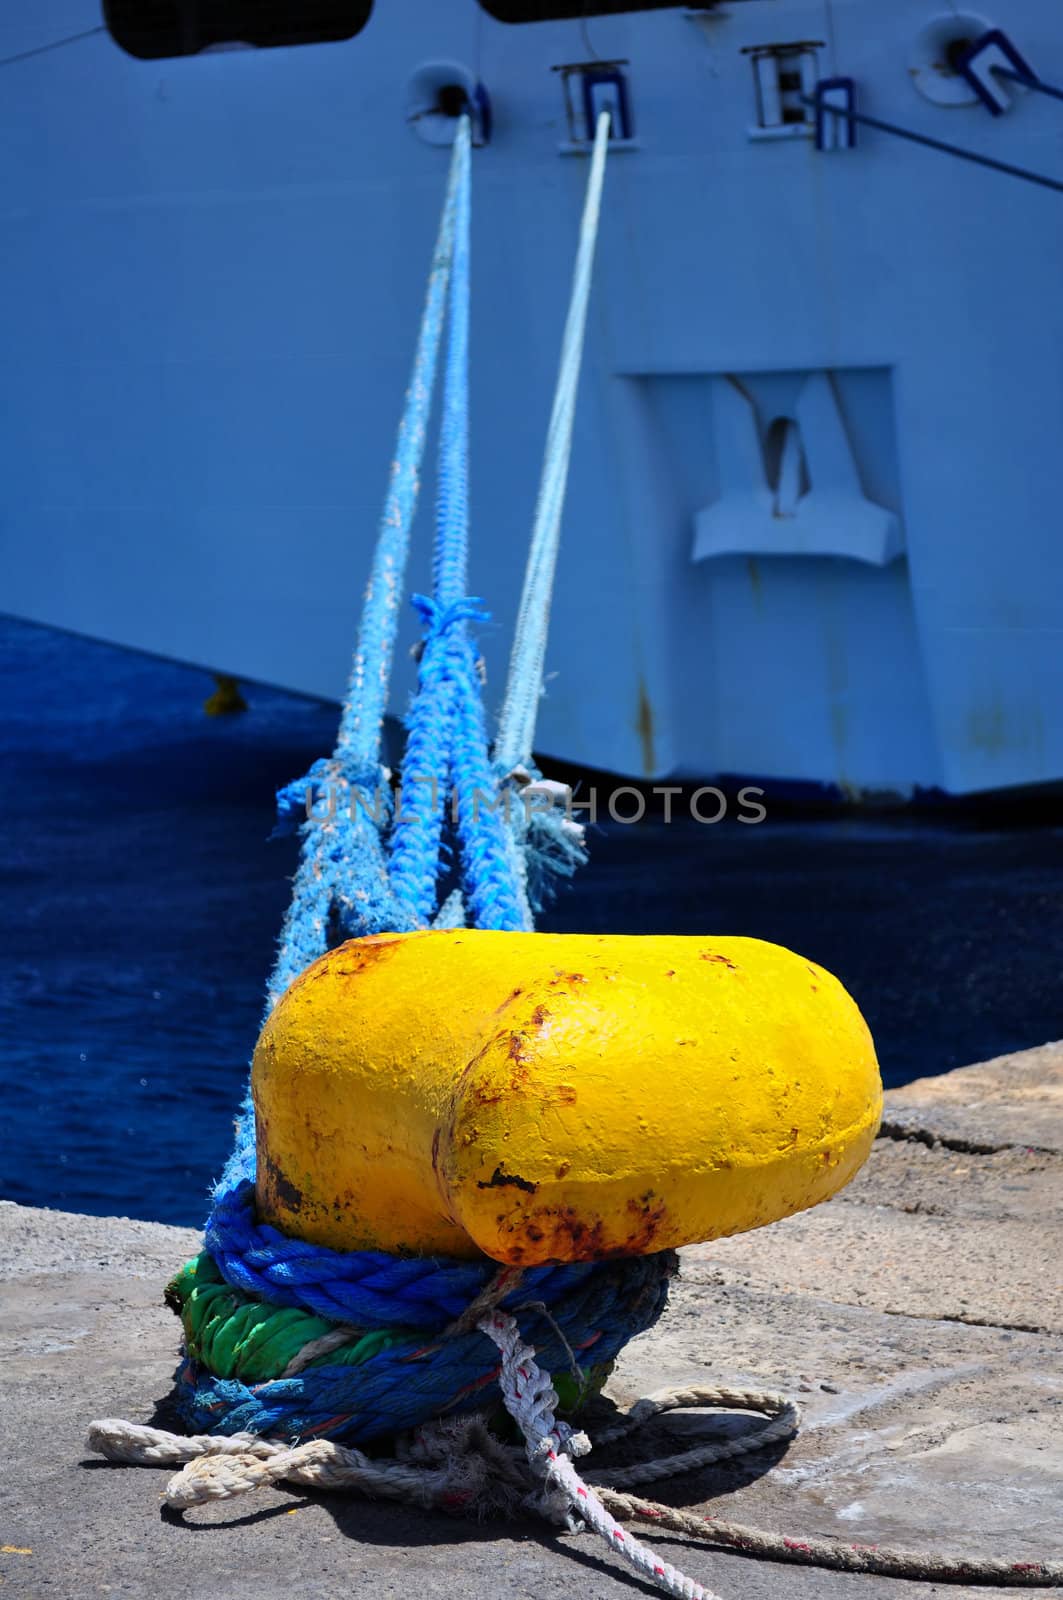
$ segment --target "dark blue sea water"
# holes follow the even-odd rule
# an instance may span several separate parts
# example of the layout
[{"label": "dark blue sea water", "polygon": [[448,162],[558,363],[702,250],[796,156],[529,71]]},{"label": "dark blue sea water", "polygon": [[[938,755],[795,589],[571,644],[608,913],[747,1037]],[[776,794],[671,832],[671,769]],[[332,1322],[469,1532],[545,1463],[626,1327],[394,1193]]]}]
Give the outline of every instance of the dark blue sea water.
[{"label": "dark blue sea water", "polygon": [[[0,621],[0,1073],[0,1195],[40,1205],[196,1224],[203,1218],[207,1185],[222,1165],[261,1011],[263,989],[295,862],[293,841],[270,841],[273,790],[332,747],[336,708],[251,686],[246,715],[213,721],[201,709],[212,684],[205,673],[19,623]],[[644,823],[604,828],[592,838],[592,863],[542,925],[568,930],[750,934],[791,945],[835,971],[858,998],[875,1034],[889,1084],[1063,1035],[1063,829],[1045,824],[1005,827],[997,821],[802,819],[774,807],[760,826]]]}]

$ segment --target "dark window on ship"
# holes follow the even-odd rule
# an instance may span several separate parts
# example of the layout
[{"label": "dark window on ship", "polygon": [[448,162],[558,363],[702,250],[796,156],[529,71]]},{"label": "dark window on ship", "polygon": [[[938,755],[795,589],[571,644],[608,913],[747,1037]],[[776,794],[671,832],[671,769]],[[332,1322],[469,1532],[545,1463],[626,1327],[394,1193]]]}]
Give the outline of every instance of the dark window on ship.
[{"label": "dark window on ship", "polygon": [[665,9],[678,9],[677,0],[480,0],[481,5],[492,16],[503,23],[523,23],[553,20],[579,19],[608,14]]},{"label": "dark window on ship", "polygon": [[750,56],[753,68],[757,118],[756,129],[772,133],[809,131],[815,122],[808,102],[814,97],[818,74],[817,53],[822,41],[806,41],[791,44],[748,47],[741,52]]},{"label": "dark window on ship", "polygon": [[364,27],[371,13],[373,0],[104,0],[104,17],[112,37],[128,53],[143,60],[193,55],[207,50],[245,46],[268,47],[339,41],[353,37]]}]

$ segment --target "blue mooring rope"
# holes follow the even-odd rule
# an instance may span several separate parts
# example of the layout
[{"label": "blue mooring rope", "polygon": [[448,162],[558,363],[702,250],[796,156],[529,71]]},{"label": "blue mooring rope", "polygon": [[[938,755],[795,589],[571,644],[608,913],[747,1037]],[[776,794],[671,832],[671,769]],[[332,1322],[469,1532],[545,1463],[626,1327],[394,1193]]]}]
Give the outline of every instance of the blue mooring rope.
[{"label": "blue mooring rope", "polygon": [[[394,1336],[387,1346],[358,1366],[314,1366],[294,1376],[248,1385],[237,1379],[219,1379],[186,1359],[179,1370],[175,1399],[190,1431],[231,1434],[244,1431],[288,1438],[326,1437],[362,1443],[408,1429],[430,1418],[478,1409],[488,1400],[498,1372],[498,1351],[479,1330],[447,1334],[446,1329],[490,1279],[492,1270],[465,1263],[409,1262],[373,1255],[368,1258],[385,1287],[376,1294],[381,1322],[371,1321],[367,1288],[359,1288],[358,1325],[386,1327]],[[537,1364],[551,1373],[571,1370],[573,1356],[587,1366],[611,1362],[630,1339],[655,1324],[664,1307],[677,1259],[671,1251],[656,1255],[578,1266],[536,1269],[501,1303],[520,1318],[523,1336],[535,1345]],[[429,1278],[450,1282],[454,1317],[446,1312],[429,1320],[417,1292]],[[428,1267],[425,1277],[401,1278],[403,1271]],[[460,1305],[455,1291],[462,1277],[469,1292]],[[272,1303],[289,1304],[271,1285],[267,1297]],[[222,1271],[231,1282],[232,1261]]]},{"label": "blue mooring rope", "polygon": [[[461,887],[445,902],[444,918],[466,915],[475,927],[514,929],[531,926],[520,853],[497,805],[499,774],[491,762],[471,622],[487,619],[479,601],[468,597],[468,371],[471,187],[470,127],[460,119],[420,334],[335,754],[278,795],[279,816],[292,824],[315,798],[315,815],[303,824],[301,856],[268,995],[272,1006],[293,978],[340,938],[427,925],[436,911],[448,788],[453,786]],[[482,1406],[498,1371],[498,1350],[483,1334],[449,1328],[494,1281],[499,1265],[489,1260],[406,1259],[370,1251],[343,1253],[288,1237],[255,1219],[255,1123],[250,1097],[237,1122],[235,1147],[214,1195],[204,1243],[223,1278],[236,1290],[277,1306],[300,1308],[355,1330],[387,1330],[388,1342],[358,1365],[327,1364],[254,1386],[218,1377],[187,1359],[179,1374],[177,1401],[191,1429],[367,1441],[437,1416]],[[517,1313],[545,1371],[570,1368],[574,1351],[600,1366],[658,1318],[676,1260],[667,1252],[652,1257],[531,1268],[501,1303]],[[524,712],[508,724],[523,753],[533,731],[568,455],[609,119],[600,122],[583,227],[511,680]],[[390,861],[383,846],[391,811],[373,817],[367,801],[381,785],[380,737],[397,624],[397,592],[404,572],[445,307],[449,311],[438,476],[433,597],[414,597],[425,628],[416,694],[410,711],[399,814],[390,829]],[[572,847],[550,864],[571,871]]]},{"label": "blue mooring rope", "polygon": [[416,352],[398,435],[340,727],[337,750],[349,758],[356,769],[379,764],[382,726],[386,709],[402,593],[406,575],[412,523],[419,496],[420,479],[453,258],[456,200],[463,173],[462,151],[456,147],[451,164],[443,213],[435,246]]},{"label": "blue mooring rope", "polygon": [[[439,1257],[397,1257],[378,1251],[342,1252],[288,1237],[255,1217],[253,1184],[243,1179],[219,1199],[206,1226],[205,1244],[224,1278],[234,1288],[283,1306],[297,1308],[367,1330],[388,1329],[396,1322],[396,1302],[401,1303],[401,1324],[410,1329],[433,1330],[452,1322],[487,1287],[498,1266],[487,1259],[470,1261]],[[527,1269],[520,1288],[505,1303],[531,1298],[549,1303],[578,1286],[595,1270],[590,1263],[562,1263]]]},{"label": "blue mooring rope", "polygon": [[581,222],[577,254],[538,491],[530,545],[498,730],[492,754],[497,783],[501,783],[509,808],[505,821],[505,842],[512,874],[517,882],[525,927],[533,927],[533,916],[553,894],[558,878],[571,876],[586,859],[582,834],[554,804],[525,807],[523,795],[510,776],[521,767],[533,781],[540,776],[532,758],[535,730],[543,686],[547,637],[574,427],[576,405],[610,131],[611,115],[603,110],[598,119]]},{"label": "blue mooring rope", "polygon": [[466,620],[485,613],[466,596],[468,535],[467,458],[468,329],[470,282],[471,172],[471,130],[468,116],[459,119],[454,156],[456,175],[453,269],[450,282],[448,339],[440,436],[433,566],[435,598],[413,597],[425,626],[416,694],[408,717],[398,819],[391,838],[390,877],[394,892],[426,922],[435,910],[453,731],[456,680],[459,675]]},{"label": "blue mooring rope", "polygon": [[[381,736],[398,625],[400,595],[404,583],[453,258],[457,196],[468,171],[463,151],[456,146],[451,165],[418,338],[385,499],[334,756],[314,764],[306,776],[284,787],[277,795],[279,831],[302,828],[301,855],[267,993],[270,1010],[291,982],[339,938],[418,926],[420,917],[394,894],[381,837],[391,821],[390,794],[380,762]],[[316,794],[320,797],[313,818],[306,813]]]},{"label": "blue mooring rope", "polygon": [[496,809],[498,785],[489,758],[476,652],[466,624],[488,619],[480,601],[468,597],[468,356],[470,281],[471,170],[469,121],[460,119],[456,155],[460,165],[455,207],[454,256],[450,288],[450,318],[440,441],[433,598],[414,597],[425,626],[417,692],[409,717],[399,816],[391,839],[391,882],[395,893],[425,921],[436,911],[440,856],[447,794],[452,788],[466,912],[475,927],[512,930],[531,926],[520,890],[520,878]]},{"label": "blue mooring rope", "polygon": [[598,118],[555,394],[550,417],[528,559],[509,666],[505,696],[493,753],[497,766],[506,771],[531,758],[544,666],[546,640],[573,434],[576,403],[610,129],[610,113],[604,110]]}]

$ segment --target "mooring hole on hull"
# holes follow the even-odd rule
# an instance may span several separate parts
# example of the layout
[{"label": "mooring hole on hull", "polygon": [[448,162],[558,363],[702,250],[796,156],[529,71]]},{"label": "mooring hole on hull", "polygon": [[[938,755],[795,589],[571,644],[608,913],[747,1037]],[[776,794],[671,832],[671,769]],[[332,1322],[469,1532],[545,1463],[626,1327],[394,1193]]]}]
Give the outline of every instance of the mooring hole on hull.
[{"label": "mooring hole on hull", "polygon": [[468,94],[465,86],[459,83],[446,83],[437,90],[435,110],[441,115],[455,119],[464,113],[468,105]]}]

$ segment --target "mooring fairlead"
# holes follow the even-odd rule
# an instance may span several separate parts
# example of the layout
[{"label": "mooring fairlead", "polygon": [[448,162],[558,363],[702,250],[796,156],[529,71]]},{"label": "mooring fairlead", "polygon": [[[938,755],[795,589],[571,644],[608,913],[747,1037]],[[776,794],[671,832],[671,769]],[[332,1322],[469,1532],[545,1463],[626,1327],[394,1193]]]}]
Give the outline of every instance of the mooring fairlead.
[{"label": "mooring fairlead", "polygon": [[[429,1506],[505,1512],[530,1502],[563,1526],[591,1525],[640,1572],[674,1595],[707,1593],[621,1529],[614,1517],[645,1517],[760,1553],[863,1570],[899,1571],[897,1554],[778,1539],[656,1508],[622,1490],[793,1437],[797,1409],[777,1395],[708,1388],[640,1401],[609,1437],[677,1405],[740,1406],[765,1414],[758,1431],[615,1472],[593,1489],[572,1465],[590,1442],[563,1419],[604,1383],[617,1352],[662,1313],[680,1245],[759,1226],[830,1197],[863,1163],[878,1127],[882,1091],[871,1038],[855,1004],[831,974],[791,952],[753,939],[569,936],[531,931],[552,882],[583,861],[582,835],[561,809],[521,803],[538,776],[531,758],[609,131],[608,112],[597,125],[570,306],[503,712],[493,751],[488,740],[472,624],[485,612],[466,592],[470,128],[460,119],[414,364],[335,753],[278,796],[281,823],[302,826],[300,859],[233,1154],[214,1195],[202,1253],[177,1273],[166,1296],[183,1321],[184,1353],[175,1396],[188,1437],[112,1420],[92,1424],[89,1446],[115,1460],[183,1466],[165,1493],[175,1509],[278,1481],[358,1489]],[[380,739],[435,373],[448,308],[432,596],[414,597],[425,630],[396,815],[388,806]],[[524,1452],[485,1424],[503,1405],[522,1431]],[[391,1438],[395,1457],[369,1456],[358,1447]],[[1023,1582],[1059,1581],[1059,1572],[1027,1566]]]}]

